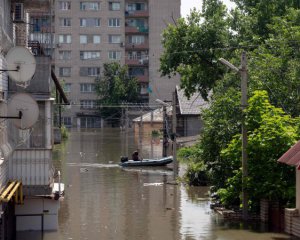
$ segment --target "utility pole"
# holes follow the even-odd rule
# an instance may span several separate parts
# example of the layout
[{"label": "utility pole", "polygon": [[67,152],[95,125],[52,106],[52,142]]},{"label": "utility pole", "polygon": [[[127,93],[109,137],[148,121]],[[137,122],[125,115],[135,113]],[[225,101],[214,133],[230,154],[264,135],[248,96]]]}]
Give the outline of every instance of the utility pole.
[{"label": "utility pole", "polygon": [[174,176],[174,180],[176,180],[178,174],[178,170],[177,157],[176,158],[177,153],[177,149],[176,134],[177,123],[176,112],[176,89],[173,93],[172,110],[172,131],[173,149],[172,147],[173,155],[173,162],[174,170],[173,168]]},{"label": "utility pole", "polygon": [[242,193],[243,215],[243,219],[246,220],[248,219],[248,195],[246,187],[248,174],[248,163],[247,147],[248,143],[247,136],[247,130],[245,122],[245,114],[244,112],[247,107],[248,103],[247,96],[247,83],[248,79],[247,58],[246,53],[244,50],[241,55],[241,64],[240,68],[238,68],[226,60],[222,58],[219,59],[220,62],[241,75],[241,99],[242,121]]},{"label": "utility pole", "polygon": [[167,144],[168,140],[167,135],[167,126],[166,122],[167,120],[166,107],[167,106],[163,105],[163,148],[162,157],[166,157],[167,155]]},{"label": "utility pole", "polygon": [[241,75],[241,96],[242,120],[242,193],[243,215],[243,219],[246,220],[248,219],[248,196],[246,188],[247,179],[248,175],[248,160],[247,147],[248,143],[247,134],[247,130],[245,122],[245,114],[244,112],[247,107],[248,103],[247,96],[247,82],[248,78],[247,61],[247,57],[245,51],[243,51],[241,57],[241,67],[239,71]]}]

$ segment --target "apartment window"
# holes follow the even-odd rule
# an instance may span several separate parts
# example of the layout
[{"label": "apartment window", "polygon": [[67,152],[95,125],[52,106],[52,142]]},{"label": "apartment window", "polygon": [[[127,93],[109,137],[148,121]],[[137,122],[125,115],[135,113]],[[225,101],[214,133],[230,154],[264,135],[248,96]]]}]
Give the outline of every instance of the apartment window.
[{"label": "apartment window", "polygon": [[62,77],[70,77],[71,75],[71,67],[60,67],[59,70],[59,76]]},{"label": "apartment window", "polygon": [[71,35],[67,34],[61,34],[63,35],[59,35],[58,38],[58,42],[61,43],[69,43],[67,44],[71,43]]},{"label": "apartment window", "polygon": [[32,32],[39,32],[37,33],[44,32],[50,32],[49,25],[50,27],[50,20],[49,18],[44,16],[45,17],[40,16],[42,17],[31,17],[30,20],[30,24],[32,28]]},{"label": "apartment window", "polygon": [[80,100],[80,107],[83,109],[92,109],[96,108],[97,104],[97,101],[95,100]]},{"label": "apartment window", "polygon": [[148,87],[149,89],[148,84],[140,84],[140,94],[147,94],[148,92]]},{"label": "apartment window", "polygon": [[121,52],[119,51],[109,51],[108,54],[108,58],[111,60],[120,60],[121,58]]},{"label": "apartment window", "polygon": [[132,76],[141,76],[145,75],[145,69],[143,68],[129,68],[129,75]]},{"label": "apartment window", "polygon": [[89,44],[87,43],[100,44],[101,42],[101,36],[99,35],[80,35],[80,44]]},{"label": "apartment window", "polygon": [[71,58],[71,51],[67,50],[60,50],[59,53],[59,59],[62,60],[70,60]]},{"label": "apartment window", "polygon": [[80,26],[83,27],[99,27],[100,25],[100,18],[80,18]]},{"label": "apartment window", "polygon": [[60,18],[59,21],[59,26],[62,27],[67,27],[71,26],[71,18]]},{"label": "apartment window", "polygon": [[100,44],[101,43],[101,39],[100,35],[93,35],[93,43],[96,44]]},{"label": "apartment window", "polygon": [[108,22],[108,26],[111,27],[120,27],[120,21],[122,21],[118,18],[110,18]]},{"label": "apartment window", "polygon": [[99,59],[100,57],[100,51],[80,51],[80,59],[83,60],[95,59]]},{"label": "apartment window", "polygon": [[80,76],[88,76],[95,77],[100,75],[100,67],[81,67],[80,70]]},{"label": "apartment window", "polygon": [[64,92],[69,93],[71,92],[71,83],[65,83],[63,86],[63,88]]},{"label": "apartment window", "polygon": [[62,124],[67,127],[72,127],[72,121],[71,117],[62,117]]},{"label": "apartment window", "polygon": [[121,5],[120,2],[109,2],[109,10],[112,11],[118,11],[121,9]]},{"label": "apartment window", "polygon": [[80,2],[80,10],[85,11],[96,11],[100,10],[100,3],[98,2]]},{"label": "apartment window", "polygon": [[109,43],[121,43],[121,35],[109,35]]},{"label": "apartment window", "polygon": [[84,83],[80,84],[80,92],[83,93],[88,93],[95,92],[95,84],[91,83]]},{"label": "apartment window", "polygon": [[136,45],[143,44],[145,41],[145,37],[142,35],[133,35],[129,37],[129,42],[133,44],[138,44]]},{"label": "apartment window", "polygon": [[127,4],[126,10],[129,11],[142,11],[146,10],[147,7],[145,3],[131,3]]},{"label": "apartment window", "polygon": [[70,10],[71,8],[71,2],[69,1],[59,1],[59,10]]}]

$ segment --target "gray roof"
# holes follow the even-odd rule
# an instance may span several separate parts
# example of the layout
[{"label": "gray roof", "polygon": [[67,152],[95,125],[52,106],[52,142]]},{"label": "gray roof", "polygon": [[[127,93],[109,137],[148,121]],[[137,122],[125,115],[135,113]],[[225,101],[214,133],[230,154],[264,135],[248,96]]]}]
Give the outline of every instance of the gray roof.
[{"label": "gray roof", "polygon": [[[152,120],[152,122],[163,122],[163,107],[156,109],[147,113],[142,115],[142,121],[145,122],[151,122],[151,118]],[[166,113],[169,115],[172,114],[172,107],[167,107],[166,109]],[[133,122],[139,122],[141,121],[141,117],[138,117],[134,119],[133,118]]]},{"label": "gray roof", "polygon": [[200,115],[203,109],[207,108],[209,104],[209,103],[202,98],[200,93],[197,92],[192,95],[189,100],[185,95],[184,92],[179,86],[176,86],[178,102],[179,102],[180,114],[185,115]]}]

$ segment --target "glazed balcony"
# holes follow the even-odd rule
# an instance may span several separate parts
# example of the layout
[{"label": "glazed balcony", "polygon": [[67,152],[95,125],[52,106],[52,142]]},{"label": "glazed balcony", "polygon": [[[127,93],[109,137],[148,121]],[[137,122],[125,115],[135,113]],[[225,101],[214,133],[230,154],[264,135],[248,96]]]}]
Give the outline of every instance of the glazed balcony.
[{"label": "glazed balcony", "polygon": [[146,10],[134,10],[136,11],[131,10],[125,11],[125,16],[126,18],[137,17],[149,17],[149,11],[148,9]]},{"label": "glazed balcony", "polygon": [[149,81],[149,75],[147,74],[143,75],[139,75],[135,76],[134,75],[131,77],[135,77],[139,83],[148,83]]},{"label": "glazed balcony", "polygon": [[129,66],[147,66],[148,64],[148,60],[140,59],[128,59],[128,58],[125,60],[125,64]]},{"label": "glazed balcony", "polygon": [[145,50],[149,49],[149,42],[147,41],[145,42],[137,44],[139,43],[126,43],[125,46],[126,50]]},{"label": "glazed balcony", "polygon": [[135,33],[143,33],[148,34],[149,30],[150,29],[146,26],[138,26],[140,27],[132,26],[126,26],[125,28],[125,32],[126,34]]}]

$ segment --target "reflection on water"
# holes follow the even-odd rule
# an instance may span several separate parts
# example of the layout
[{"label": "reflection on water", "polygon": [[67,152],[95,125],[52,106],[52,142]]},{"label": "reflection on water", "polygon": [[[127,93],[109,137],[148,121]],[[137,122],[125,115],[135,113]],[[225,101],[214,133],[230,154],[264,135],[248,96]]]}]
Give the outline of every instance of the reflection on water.
[{"label": "reflection on water", "polygon": [[[121,155],[126,155],[136,149],[137,145],[133,135],[128,136],[117,129],[108,129],[90,132],[72,132],[69,140],[66,144],[62,144],[55,153],[55,168],[61,171],[66,193],[65,199],[61,204],[59,215],[59,228],[57,232],[47,232],[43,234],[35,232],[26,232],[18,233],[18,239],[74,239],[87,239],[92,240],[101,239],[134,240],[138,239],[147,240],[167,240],[220,239],[224,240],[235,239],[289,239],[287,235],[271,233],[260,233],[251,229],[241,230],[240,226],[230,226],[219,221],[211,212],[207,198],[207,187],[187,188],[182,185],[169,184],[173,181],[173,173],[171,167],[159,168],[121,168],[118,164]],[[151,146],[138,146],[145,158],[156,157],[160,155],[162,147],[157,142]]]}]

